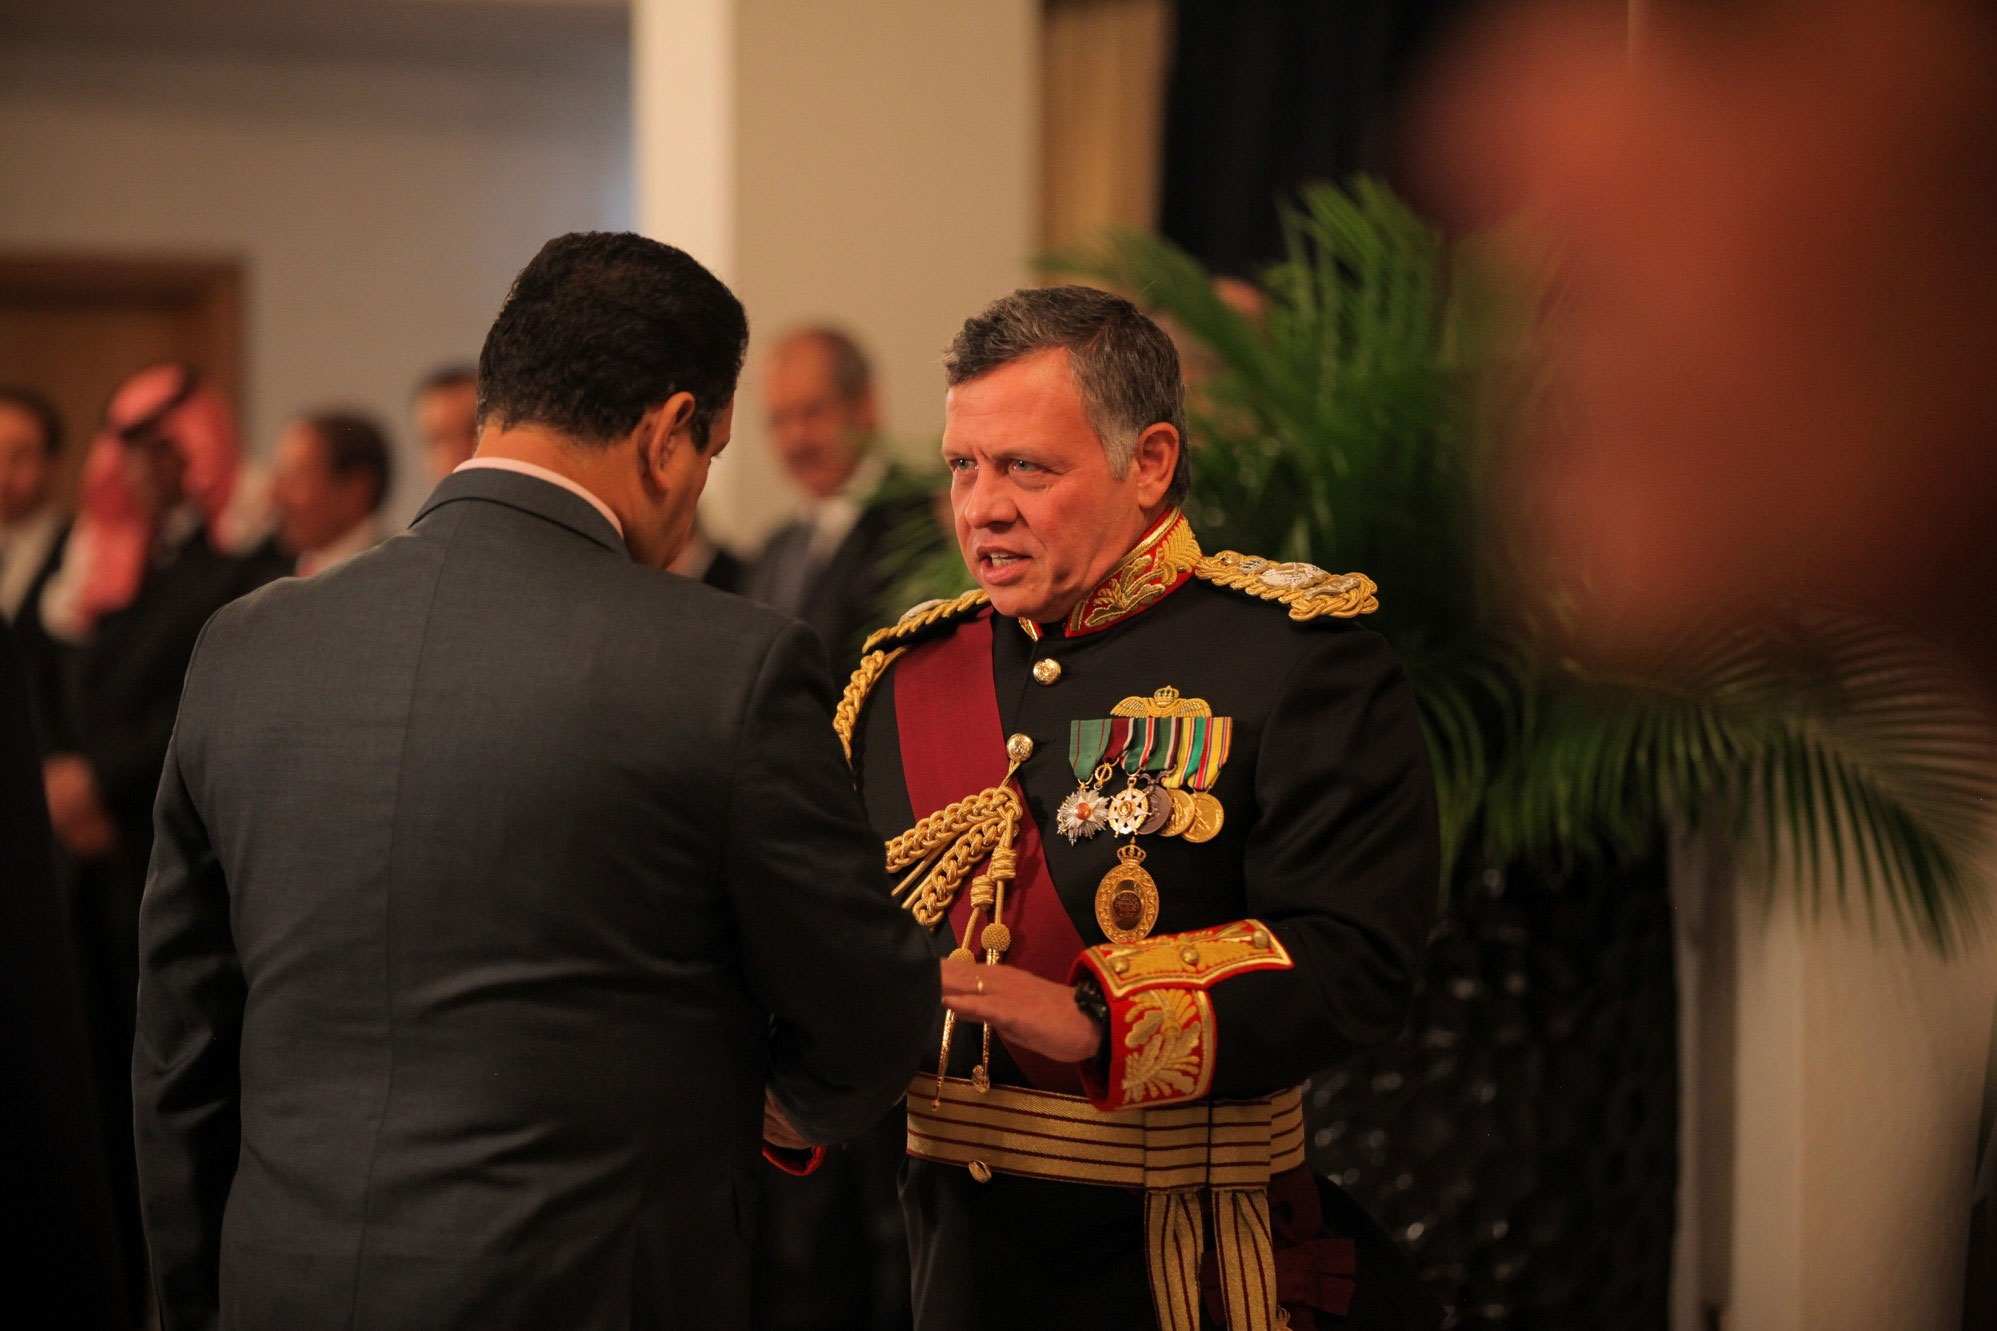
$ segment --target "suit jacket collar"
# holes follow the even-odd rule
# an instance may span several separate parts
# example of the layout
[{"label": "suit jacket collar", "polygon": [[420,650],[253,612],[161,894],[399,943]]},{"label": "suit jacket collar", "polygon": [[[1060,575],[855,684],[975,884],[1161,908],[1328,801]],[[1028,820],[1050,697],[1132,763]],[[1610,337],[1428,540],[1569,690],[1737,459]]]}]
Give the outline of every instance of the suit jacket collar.
[{"label": "suit jacket collar", "polygon": [[628,549],[612,525],[586,500],[556,485],[528,475],[488,467],[455,472],[442,480],[419,512],[411,526],[419,524],[434,510],[457,501],[480,501],[496,503],[536,516],[572,531],[628,559]]}]

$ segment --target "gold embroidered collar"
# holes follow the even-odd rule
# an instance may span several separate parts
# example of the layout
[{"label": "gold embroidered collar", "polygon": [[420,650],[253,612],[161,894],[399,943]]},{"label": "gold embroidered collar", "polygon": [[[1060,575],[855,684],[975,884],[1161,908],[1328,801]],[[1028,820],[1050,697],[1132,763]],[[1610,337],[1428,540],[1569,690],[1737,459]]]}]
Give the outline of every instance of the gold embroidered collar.
[{"label": "gold embroidered collar", "polygon": [[[1162,516],[1098,585],[1069,614],[1058,628],[1066,636],[1071,637],[1101,631],[1141,613],[1187,582],[1202,559],[1202,551],[1184,514],[1175,508]],[[1029,637],[1037,641],[1054,627],[1021,618],[1020,625]]]}]

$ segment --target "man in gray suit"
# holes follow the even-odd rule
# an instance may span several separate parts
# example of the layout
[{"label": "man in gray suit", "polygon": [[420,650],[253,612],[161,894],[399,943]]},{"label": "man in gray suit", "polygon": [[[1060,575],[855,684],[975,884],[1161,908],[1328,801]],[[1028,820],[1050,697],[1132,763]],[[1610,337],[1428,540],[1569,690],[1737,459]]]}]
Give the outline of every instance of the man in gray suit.
[{"label": "man in gray suit", "polygon": [[746,1323],[760,1135],[819,1142],[850,1138],[899,1098],[937,1010],[938,969],[924,938],[878,890],[881,861],[830,728],[832,688],[813,636],[776,614],[661,571],[687,536],[710,460],[726,444],[747,323],[729,290],[684,253],[635,236],[594,233],[552,240],[515,281],[481,353],[479,455],[442,482],[409,531],[315,579],[281,581],[218,612],[195,653],[156,809],[157,841],[141,919],[142,974],[134,1068],[141,1185],[163,1328],[722,1328]]}]

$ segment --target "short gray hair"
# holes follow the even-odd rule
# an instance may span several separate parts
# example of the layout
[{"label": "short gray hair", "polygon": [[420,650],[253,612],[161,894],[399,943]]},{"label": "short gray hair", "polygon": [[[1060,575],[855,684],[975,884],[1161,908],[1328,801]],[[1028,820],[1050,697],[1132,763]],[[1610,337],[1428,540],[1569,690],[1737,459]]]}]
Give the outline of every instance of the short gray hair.
[{"label": "short gray hair", "polygon": [[871,361],[856,339],[844,329],[828,324],[816,324],[799,327],[784,334],[777,342],[778,349],[809,343],[817,344],[826,352],[834,388],[841,398],[849,402],[856,400],[872,388],[873,372]]},{"label": "short gray hair", "polygon": [[1183,503],[1190,488],[1190,453],[1186,439],[1184,387],[1176,348],[1164,331],[1128,300],[1089,286],[1068,285],[1016,290],[967,320],[946,351],[944,365],[948,385],[954,387],[1032,354],[1054,348],[1066,349],[1090,425],[1101,440],[1114,475],[1126,476],[1140,434],[1154,424],[1170,424],[1178,433],[1181,451],[1165,500],[1175,506]]}]

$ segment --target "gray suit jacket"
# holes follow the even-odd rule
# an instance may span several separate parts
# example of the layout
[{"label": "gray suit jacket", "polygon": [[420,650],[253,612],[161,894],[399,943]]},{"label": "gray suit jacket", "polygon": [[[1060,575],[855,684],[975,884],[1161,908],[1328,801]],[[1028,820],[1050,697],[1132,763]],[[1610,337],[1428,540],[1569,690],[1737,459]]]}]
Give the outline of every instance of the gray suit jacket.
[{"label": "gray suit jacket", "polygon": [[809,1134],[845,1139],[887,1110],[907,1084],[937,1009],[937,972],[926,939],[879,891],[881,860],[830,728],[831,683],[808,631],[750,603],[632,563],[610,525],[580,497],[525,475],[475,469],[443,482],[408,532],[318,578],[277,582],[217,613],[195,653],[159,795],[154,854],[141,919],[142,974],[134,1074],[141,1185],[163,1327],[340,1328],[726,1327],[745,1323],[764,1085]]}]

